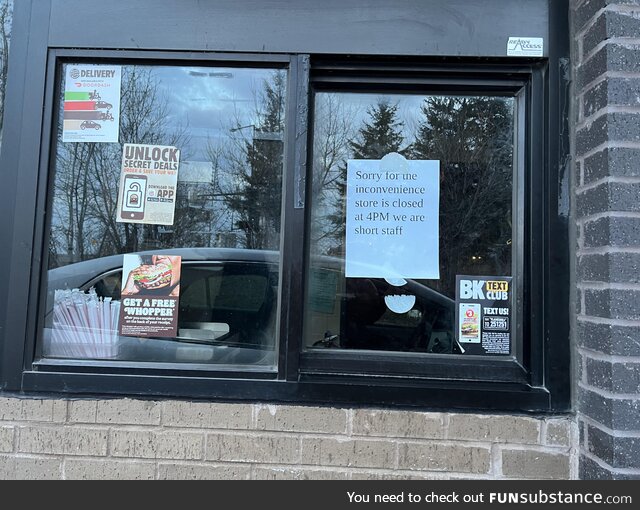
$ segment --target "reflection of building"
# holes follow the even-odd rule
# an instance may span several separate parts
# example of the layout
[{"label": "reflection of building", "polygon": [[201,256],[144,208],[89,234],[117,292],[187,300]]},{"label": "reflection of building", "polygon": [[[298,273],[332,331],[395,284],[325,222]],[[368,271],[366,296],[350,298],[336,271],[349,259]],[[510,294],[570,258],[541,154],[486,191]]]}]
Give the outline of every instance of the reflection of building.
[{"label": "reflection of building", "polygon": [[191,219],[190,230],[201,237],[206,241],[201,245],[216,247],[236,247],[237,233],[234,229],[234,221],[233,214],[225,203],[225,190],[230,188],[228,172],[215,172],[210,162],[202,161],[186,161],[181,163],[178,178],[178,201],[177,206],[185,209],[184,214]]},{"label": "reflection of building", "polygon": [[271,115],[269,125],[261,130],[254,124],[232,128],[231,133],[251,128],[251,139],[244,139],[243,159],[247,161],[238,174],[238,181],[234,196],[229,196],[228,204],[238,215],[237,225],[244,234],[244,248],[278,249],[280,233],[281,192],[283,157],[283,131],[282,116],[283,103],[278,102],[269,105]]}]

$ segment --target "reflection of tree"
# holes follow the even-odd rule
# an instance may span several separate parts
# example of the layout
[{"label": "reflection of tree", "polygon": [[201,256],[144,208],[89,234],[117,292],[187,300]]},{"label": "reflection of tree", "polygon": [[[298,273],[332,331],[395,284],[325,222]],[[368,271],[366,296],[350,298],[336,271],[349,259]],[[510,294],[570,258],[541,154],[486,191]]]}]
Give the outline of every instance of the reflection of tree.
[{"label": "reflection of tree", "polygon": [[354,159],[380,159],[390,152],[404,152],[401,148],[404,139],[402,133],[404,123],[398,119],[398,105],[384,100],[380,100],[374,105],[368,108],[369,119],[363,123],[355,139],[350,142]]},{"label": "reflection of tree", "polygon": [[[113,254],[168,247],[197,246],[235,246],[239,244],[251,248],[277,249],[279,242],[283,153],[284,110],[286,87],[286,71],[275,71],[254,96],[256,106],[248,122],[238,122],[246,119],[236,116],[233,131],[239,134],[210,142],[207,149],[208,163],[191,161],[187,171],[188,154],[190,142],[185,129],[171,127],[173,110],[164,96],[154,70],[150,67],[124,66],[121,85],[119,137],[121,144],[103,143],[63,143],[59,132],[50,243],[50,266]],[[181,166],[173,225],[165,226],[117,222],[117,203],[123,143],[173,145],[181,149]],[[63,102],[61,89],[60,103],[61,115]],[[240,240],[232,239],[238,232]]]},{"label": "reflection of tree", "polygon": [[[168,116],[169,112],[167,100],[159,94],[157,82],[150,68],[132,66],[123,68],[123,83],[121,88],[120,139],[121,143],[151,144],[177,146],[182,149],[188,141],[183,131],[169,131]],[[95,166],[94,181],[100,192],[96,194],[94,214],[99,217],[107,235],[103,237],[100,255],[131,252],[158,247],[166,243],[166,239],[161,239],[160,226],[116,222],[117,189],[110,193],[106,192],[111,182],[118,182],[120,173],[120,163],[122,156],[122,145],[106,145],[117,150],[107,151],[106,160]],[[174,216],[174,227],[184,214],[184,202],[177,196]],[[187,155],[181,150],[181,160]],[[110,240],[108,244],[103,243],[105,239]]]},{"label": "reflection of tree", "polygon": [[0,135],[2,134],[5,91],[8,68],[8,63],[9,41],[11,28],[12,14],[12,0],[0,0]]},{"label": "reflection of tree", "polygon": [[64,209],[63,215],[67,222],[61,222],[57,228],[64,238],[66,246],[66,253],[75,254],[71,261],[83,260],[85,255],[85,243],[87,232],[90,209],[91,191],[89,167],[94,160],[96,146],[92,144],[73,144],[69,149],[59,153],[57,163],[59,168],[65,168],[58,175],[56,181],[56,205]]},{"label": "reflection of tree", "polygon": [[316,102],[314,114],[315,122],[313,136],[313,162],[312,197],[314,214],[312,218],[311,231],[312,244],[322,252],[328,252],[336,243],[342,240],[343,222],[328,221],[327,217],[335,218],[331,208],[336,206],[340,201],[344,193],[345,179],[345,162],[350,156],[351,150],[349,141],[354,138],[353,127],[355,114],[354,110],[346,106],[336,94],[321,94],[316,97]]},{"label": "reflection of tree", "polygon": [[[513,113],[511,103],[503,98],[475,97],[427,97],[421,106],[412,145],[404,147],[404,122],[411,123],[412,118],[399,118],[398,105],[380,100],[368,107],[368,116],[353,136],[340,122],[352,123],[340,102],[344,96],[336,94],[318,94],[316,102],[316,121],[314,135],[314,177],[313,188],[312,241],[315,252],[341,255],[344,245],[346,177],[346,159],[380,159],[390,152],[399,152],[409,159],[434,159],[440,161],[440,232],[441,280],[433,283],[435,287],[453,297],[455,293],[455,274],[510,274],[511,248],[511,213],[513,138]],[[336,142],[331,134],[342,136],[343,144]]]},{"label": "reflection of tree", "polygon": [[228,208],[226,202],[232,193],[241,193],[241,184],[235,176],[240,172],[232,170],[243,167],[243,159],[237,152],[243,153],[244,143],[232,143],[228,140],[218,141],[209,140],[205,150],[210,169],[210,179],[197,190],[200,199],[206,202],[212,212],[209,224],[209,246],[237,248],[237,228],[233,211]]},{"label": "reflection of tree", "polygon": [[[364,121],[354,138],[350,139],[348,143],[352,159],[379,159],[392,152],[405,153],[406,149],[401,148],[404,138],[402,134],[403,124],[398,118],[398,104],[392,104],[382,99],[367,109],[368,119]],[[341,245],[334,253],[343,249],[344,244],[346,209],[346,186],[347,168],[344,162],[340,167],[339,175],[336,182],[337,197],[335,201],[333,211],[327,216],[333,227],[333,236]]]},{"label": "reflection of tree", "polygon": [[238,132],[245,128],[252,128],[251,139],[243,139],[228,156],[235,178],[231,189],[226,193],[225,202],[237,215],[236,226],[244,233],[244,243],[246,248],[262,249],[278,249],[280,226],[283,155],[284,111],[286,88],[285,72],[275,71],[269,80],[265,80],[261,94],[257,98],[256,122],[248,126],[242,126],[238,123],[233,131]]},{"label": "reflection of tree", "polygon": [[[50,253],[56,255],[50,261],[50,265],[73,262],[90,258],[157,247],[160,243],[162,235],[157,225],[141,225],[116,222],[116,210],[122,154],[122,144],[87,143],[63,143],[59,130],[52,223],[50,242]],[[168,128],[168,110],[166,100],[161,98],[150,68],[123,67],[121,92],[120,141],[129,143],[175,145],[185,145],[187,140],[183,132],[170,132]],[[186,233],[197,221],[190,212],[185,212],[183,202],[178,200],[176,208],[176,219],[181,222],[181,232]],[[66,253],[66,260],[62,260],[62,253]],[[64,239],[64,246],[59,245]]]},{"label": "reflection of tree", "polygon": [[512,149],[513,139],[512,112],[505,100],[497,98],[467,97],[428,97],[422,105],[423,121],[420,125],[411,152],[412,159],[435,159],[441,161],[440,182],[440,236],[441,272],[440,289],[453,297],[455,293],[455,274],[477,273],[474,261],[483,261],[497,274],[507,274],[510,266],[512,169]]},{"label": "reflection of tree", "polygon": [[[215,222],[215,211],[208,208],[206,203],[199,198],[202,189],[206,191],[206,183],[178,183],[176,202],[173,226],[167,227],[147,226],[153,227],[156,232],[156,239],[160,238],[161,246],[171,247],[192,246],[209,247],[211,242],[210,236],[211,224]],[[161,233],[157,233],[161,229]]]}]

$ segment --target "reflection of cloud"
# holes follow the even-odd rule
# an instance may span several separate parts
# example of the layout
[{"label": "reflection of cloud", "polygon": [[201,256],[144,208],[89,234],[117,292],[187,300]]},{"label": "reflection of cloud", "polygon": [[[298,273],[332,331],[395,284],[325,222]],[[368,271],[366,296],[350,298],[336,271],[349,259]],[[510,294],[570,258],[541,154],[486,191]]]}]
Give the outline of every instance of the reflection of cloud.
[{"label": "reflection of cloud", "polygon": [[185,183],[210,183],[213,175],[211,162],[205,161],[185,161],[180,163],[180,170],[178,176],[178,182]]},{"label": "reflection of cloud", "polygon": [[265,82],[270,80],[276,70],[268,69],[249,69],[214,67],[177,67],[166,66],[153,68],[152,74],[156,80],[159,95],[167,99],[167,127],[170,132],[184,130],[189,140],[189,152],[197,158],[205,158],[207,144],[210,139],[224,139],[230,137],[229,130],[232,126],[253,124],[257,122],[256,110],[260,105],[260,95]]},{"label": "reflection of cloud", "polygon": [[[273,71],[258,69],[209,68],[184,68],[161,68],[157,72],[161,80],[161,86],[166,92],[172,114],[178,116],[188,113],[191,118],[202,117],[202,123],[193,125],[201,127],[211,127],[225,123],[232,123],[236,117],[242,118],[252,115],[256,100],[254,91],[260,89],[264,80],[268,79]],[[207,116],[201,114],[207,112]]]},{"label": "reflection of cloud", "polygon": [[206,112],[208,116],[202,125],[207,126],[213,121],[231,119],[234,113],[238,108],[234,105],[246,101],[234,101],[236,97],[234,91],[220,86],[212,80],[206,79],[201,80],[195,80],[191,83],[185,83],[179,93],[175,93],[173,98],[171,98],[171,108],[177,112],[182,110],[181,114],[188,113],[191,118],[199,113]]}]

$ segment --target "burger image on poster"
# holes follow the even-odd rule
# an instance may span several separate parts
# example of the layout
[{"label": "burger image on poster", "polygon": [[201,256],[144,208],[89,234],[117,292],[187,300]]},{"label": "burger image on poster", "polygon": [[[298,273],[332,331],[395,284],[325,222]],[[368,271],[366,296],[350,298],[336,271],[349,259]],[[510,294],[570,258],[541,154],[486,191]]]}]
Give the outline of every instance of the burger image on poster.
[{"label": "burger image on poster", "polygon": [[157,289],[165,287],[169,285],[171,281],[172,275],[171,267],[169,265],[162,263],[148,266],[145,267],[137,273],[133,275],[134,282],[140,287],[147,289]]},{"label": "burger image on poster", "polygon": [[143,256],[131,254],[126,254],[123,261],[123,282],[122,295],[130,295],[151,292],[169,296],[178,295],[180,278],[180,257],[176,257],[161,255]]}]

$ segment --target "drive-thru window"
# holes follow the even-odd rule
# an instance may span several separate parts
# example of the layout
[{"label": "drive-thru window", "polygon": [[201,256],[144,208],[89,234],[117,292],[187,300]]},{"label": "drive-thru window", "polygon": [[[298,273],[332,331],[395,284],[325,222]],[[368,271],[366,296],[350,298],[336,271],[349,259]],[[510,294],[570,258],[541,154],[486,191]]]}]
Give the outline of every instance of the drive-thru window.
[{"label": "drive-thru window", "polygon": [[565,411],[569,408],[568,271],[567,197],[559,182],[567,151],[565,59],[568,45],[558,2],[504,0],[468,1],[463,15],[437,1],[378,2],[365,12],[341,3],[294,2],[285,15],[253,2],[184,2],[160,12],[154,2],[51,1],[22,3],[13,42],[25,56],[8,87],[7,110],[3,156],[6,221],[2,231],[7,285],[0,304],[7,309],[2,360],[3,386],[11,391],[171,396],[329,404],[374,404],[533,411]]}]

